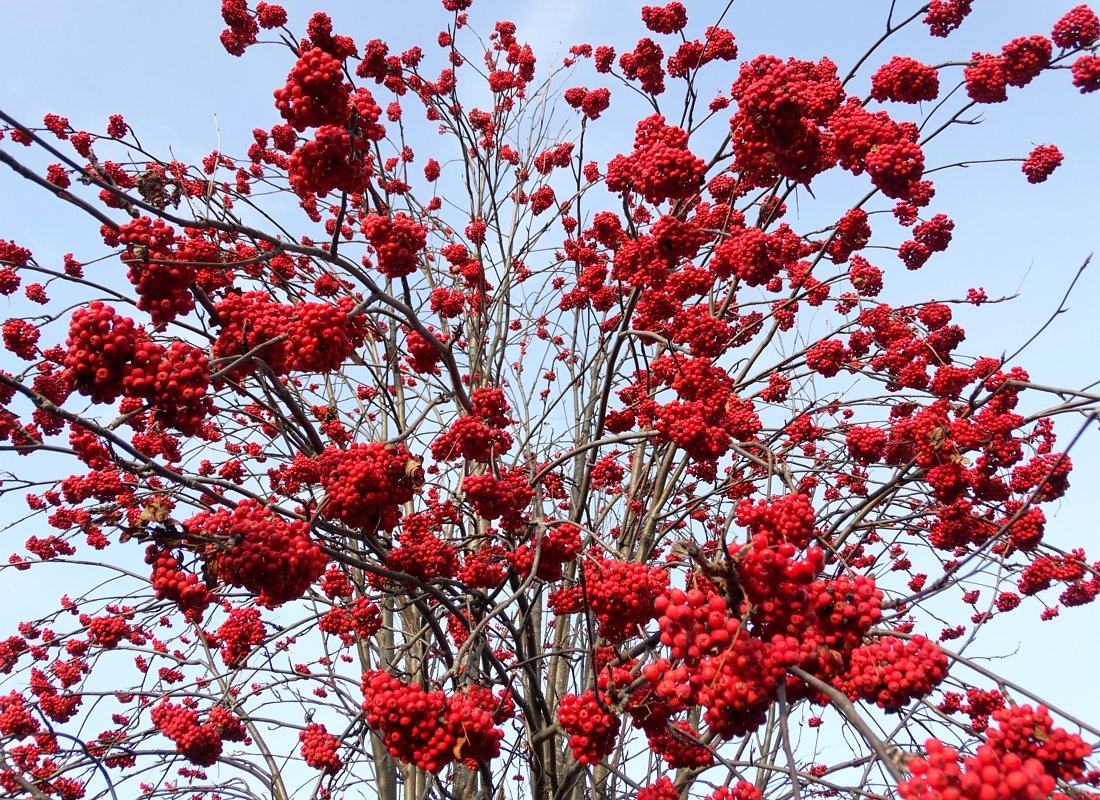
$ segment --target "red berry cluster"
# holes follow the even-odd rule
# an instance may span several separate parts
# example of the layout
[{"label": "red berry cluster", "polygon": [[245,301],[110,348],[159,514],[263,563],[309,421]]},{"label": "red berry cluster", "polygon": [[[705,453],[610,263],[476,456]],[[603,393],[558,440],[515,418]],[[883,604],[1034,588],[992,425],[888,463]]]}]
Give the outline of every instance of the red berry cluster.
[{"label": "red berry cluster", "polygon": [[236,668],[244,665],[252,651],[263,643],[267,637],[267,631],[263,623],[259,609],[252,606],[235,606],[230,610],[227,618],[209,638],[212,645],[220,647],[220,656],[227,667]]},{"label": "red berry cluster", "polygon": [[851,651],[849,673],[837,680],[837,685],[853,699],[864,699],[886,709],[899,709],[912,700],[925,697],[947,676],[948,664],[946,654],[934,643],[919,635],[905,641],[891,635]]},{"label": "red berry cluster", "polygon": [[417,270],[419,253],[425,248],[427,232],[425,226],[406,214],[400,212],[392,216],[385,216],[378,214],[369,214],[362,220],[362,230],[374,249],[377,259],[377,268],[386,277],[394,279],[409,275]]},{"label": "red berry cluster", "polygon": [[516,468],[501,468],[498,476],[490,472],[466,476],[462,482],[462,489],[477,515],[486,520],[501,519],[500,526],[507,530],[517,529],[522,522],[524,513],[536,495],[530,484],[526,470],[517,466]]},{"label": "red berry cluster", "polygon": [[148,313],[156,325],[165,325],[179,316],[188,314],[194,307],[194,298],[190,289],[197,275],[196,268],[188,264],[151,263],[155,261],[170,261],[180,256],[190,261],[186,253],[177,254],[173,252],[177,239],[174,231],[162,220],[142,216],[120,227],[117,235],[119,243],[127,246],[121,257],[128,266],[128,276],[139,297],[137,307]]},{"label": "red berry cluster", "polygon": [[274,91],[275,104],[282,117],[299,132],[311,127],[333,126],[342,127],[348,122],[350,111],[349,99],[351,87],[345,83],[342,60],[317,46],[303,52],[287,77],[285,86]]},{"label": "red berry cluster", "polygon": [[6,737],[20,738],[33,735],[40,730],[40,724],[26,704],[25,698],[16,691],[11,691],[7,696],[0,696],[0,737]]},{"label": "red berry cluster", "polygon": [[558,706],[558,721],[564,731],[569,734],[568,744],[575,758],[583,764],[596,764],[613,751],[617,742],[620,724],[619,719],[613,714],[605,701],[599,698],[594,690],[588,690],[580,695],[567,694],[562,697]]},{"label": "red berry cluster", "polygon": [[932,0],[923,21],[929,27],[931,36],[945,37],[960,26],[965,18],[970,13],[973,0]]},{"label": "red berry cluster", "polygon": [[634,562],[626,562],[594,555],[584,563],[585,585],[589,604],[598,624],[598,635],[610,642],[616,644],[638,636],[641,629],[656,616],[655,602],[668,591],[669,574],[665,568]]},{"label": "red berry cluster", "polygon": [[1033,758],[1024,759],[1014,754],[1003,754],[988,745],[981,746],[975,755],[962,759],[957,751],[937,739],[929,739],[925,745],[925,756],[910,759],[908,765],[911,777],[898,785],[899,794],[906,800],[986,800],[991,797],[1000,800],[1045,800],[1056,787],[1056,780],[1045,772],[1041,762]]},{"label": "red berry cluster", "polygon": [[458,570],[458,555],[454,546],[440,538],[438,534],[442,527],[430,512],[412,515],[403,519],[401,531],[397,535],[400,546],[393,549],[386,557],[386,565],[396,571],[405,573],[423,581],[429,581],[436,577],[453,578]]},{"label": "red berry cluster", "polygon": [[675,722],[662,729],[648,733],[648,743],[651,750],[662,757],[671,769],[695,769],[709,767],[714,763],[714,757],[710,750],[700,742],[701,736],[699,731],[686,722]]},{"label": "red berry cluster", "polygon": [[33,324],[22,319],[13,318],[6,321],[3,326],[2,335],[5,348],[22,359],[30,361],[36,358],[38,351],[37,344],[40,334],[38,327]]},{"label": "red berry cluster", "polygon": [[255,500],[246,499],[231,511],[202,512],[185,522],[187,530],[201,531],[218,539],[220,550],[206,557],[216,563],[218,576],[228,584],[241,587],[255,594],[260,605],[275,607],[302,596],[324,571],[329,559],[310,535],[308,523],[300,520],[286,521]]},{"label": "red berry cluster", "polygon": [[177,705],[166,700],[151,708],[151,718],[154,726],[175,743],[178,752],[182,754],[193,764],[203,767],[213,765],[222,753],[223,742],[243,742],[247,737],[244,728],[239,718],[224,708],[216,706],[209,710],[206,722],[201,722],[198,712],[186,705]]},{"label": "red berry cluster", "polygon": [[322,513],[328,519],[337,520],[350,527],[369,531],[394,530],[401,516],[401,506],[411,501],[424,481],[420,460],[414,459],[403,444],[392,445],[379,442],[356,442],[346,449],[330,446],[316,459],[322,484],[328,498]]},{"label": "red berry cluster", "polygon": [[231,359],[250,354],[250,358],[235,367],[233,373],[237,375],[245,374],[256,367],[252,359],[268,364],[278,376],[292,371],[315,372],[329,372],[339,368],[355,350],[362,345],[365,337],[365,323],[361,316],[351,314],[355,301],[347,296],[330,303],[302,303],[286,305],[275,302],[266,292],[255,291],[243,293],[229,293],[216,307],[220,331],[213,347],[213,354],[219,358]]},{"label": "red berry cluster", "polygon": [[1025,86],[1033,80],[1050,64],[1052,55],[1052,42],[1040,34],[1027,37],[1017,37],[1003,46],[1001,56],[1008,85],[1019,87]]},{"label": "red berry cluster", "polygon": [[731,87],[731,95],[738,104],[738,110],[730,119],[735,157],[734,167],[749,186],[767,186],[780,176],[799,182],[808,182],[816,175],[832,167],[835,162],[828,145],[828,136],[824,127],[846,96],[834,63],[826,57],[816,63],[792,58],[785,62],[775,56],[761,55],[742,64],[738,78]]},{"label": "red berry cluster", "polygon": [[762,796],[761,790],[753,784],[743,780],[739,780],[728,786],[721,787],[707,796],[706,800],[761,800]]},{"label": "red berry cluster", "polygon": [[1076,6],[1061,17],[1054,25],[1051,37],[1054,44],[1060,48],[1068,50],[1087,47],[1100,38],[1100,19],[1094,11],[1085,4]]},{"label": "red berry cluster", "polygon": [[318,621],[318,627],[322,632],[338,636],[345,645],[352,646],[357,640],[371,636],[381,628],[381,618],[378,606],[365,597],[357,597],[349,607],[336,606],[323,614]]},{"label": "red berry cluster", "polygon": [[[672,659],[696,666],[703,657],[715,654],[725,649],[731,640],[736,637],[741,627],[740,618],[731,615],[725,598],[718,594],[695,588],[686,591],[674,589],[654,599],[653,610],[659,617],[660,642],[668,648]],[[647,671],[646,676],[651,679],[659,678],[659,674],[650,675]]]},{"label": "red berry cluster", "polygon": [[207,417],[213,410],[212,398],[208,394],[211,376],[209,360],[205,352],[190,343],[177,340],[164,350],[158,346],[146,349],[149,355],[148,360],[143,363],[139,362],[140,350],[133,363],[124,388],[128,388],[127,395],[148,400],[155,420],[165,426],[179,431],[185,435],[197,435]]},{"label": "red berry cluster", "polygon": [[507,402],[502,389],[482,387],[472,393],[473,410],[470,415],[456,418],[449,429],[440,434],[432,444],[432,456],[438,461],[449,461],[464,459],[488,463],[495,456],[505,453],[512,447],[513,438],[505,428],[512,423]]},{"label": "red berry cluster", "polygon": [[580,553],[583,545],[580,529],[572,523],[565,523],[548,526],[542,535],[534,534],[530,543],[524,543],[507,556],[517,574],[523,577],[529,576],[533,570],[539,579],[550,582],[562,579],[564,565],[575,560]]},{"label": "red berry cluster", "polygon": [[808,497],[803,494],[790,494],[785,496],[754,502],[745,499],[737,506],[737,523],[747,529],[752,537],[763,535],[776,542],[789,542],[797,548],[805,548],[813,538],[814,532],[815,512]]},{"label": "red berry cluster", "polygon": [[882,458],[887,444],[887,433],[882,428],[873,426],[859,426],[849,429],[846,438],[846,444],[850,455],[860,464],[867,465],[877,462]]},{"label": "red berry cluster", "polygon": [[829,123],[836,155],[840,166],[856,174],[866,171],[875,187],[891,198],[909,200],[919,192],[924,165],[923,153],[917,141],[919,131],[910,123],[897,123],[884,112],[868,112],[857,99],[849,99],[832,114]]},{"label": "red berry cluster", "polygon": [[678,800],[681,796],[680,791],[676,789],[671,779],[667,776],[663,776],[654,782],[639,790],[636,795],[636,800]]},{"label": "red berry cluster", "polygon": [[1027,177],[1029,183],[1040,183],[1045,181],[1050,175],[1063,162],[1064,156],[1056,145],[1039,145],[1032,150],[1022,166],[1022,170]]},{"label": "red berry cluster", "polygon": [[[648,373],[633,387],[628,387],[619,393],[624,400],[636,398],[638,425],[652,425],[671,441],[675,442],[694,458],[700,461],[714,459],[726,453],[733,441],[751,441],[760,430],[761,424],[752,400],[739,398],[734,394],[732,380],[726,371],[714,366],[711,359],[671,355],[658,357],[651,365]],[[649,388],[642,389],[648,384],[666,384],[675,391],[679,399],[659,406],[648,398]]]},{"label": "red berry cluster", "polygon": [[363,707],[368,726],[379,732],[388,751],[402,762],[413,764],[429,772],[437,772],[456,760],[472,768],[499,755],[503,731],[496,726],[512,715],[511,701],[496,696],[489,690],[476,685],[448,697],[443,691],[428,691],[415,684],[406,684],[385,671],[372,671],[364,674],[362,684],[364,698]]},{"label": "red berry cluster", "polygon": [[1012,754],[1027,759],[1035,758],[1042,763],[1046,772],[1056,779],[1062,781],[1080,780],[1085,774],[1085,759],[1092,754],[1092,747],[1078,735],[1061,728],[1054,727],[1053,719],[1045,705],[1033,709],[1029,704],[1002,708],[993,711],[992,716],[998,725],[988,730],[985,744],[1004,754]]},{"label": "red berry cluster", "polygon": [[123,380],[139,346],[147,344],[148,339],[143,328],[136,325],[132,319],[116,314],[113,308],[99,301],[93,301],[87,307],[74,311],[70,323],[66,354],[63,363],[72,376],[77,391],[98,403],[112,403],[123,391]]},{"label": "red berry cluster", "polygon": [[910,57],[894,56],[891,60],[878,69],[872,77],[871,97],[881,102],[889,100],[908,103],[915,103],[935,100],[939,93],[939,80],[937,70]]},{"label": "red berry cluster", "polygon": [[598,88],[590,91],[585,87],[572,87],[564,92],[563,98],[570,107],[581,110],[585,117],[591,120],[597,119],[610,106],[610,91],[605,88]]},{"label": "red berry cluster", "polygon": [[680,128],[666,125],[664,116],[655,115],[642,119],[637,126],[633,152],[629,155],[618,155],[609,162],[605,182],[611,192],[624,192],[632,190],[643,196],[647,202],[654,204],[687,198],[697,193],[701,186],[706,169],[705,163],[687,149],[688,134]]},{"label": "red berry cluster", "polygon": [[196,574],[181,569],[179,558],[171,549],[150,545],[146,551],[145,562],[153,567],[151,578],[152,585],[157,598],[169,600],[175,603],[189,621],[197,622],[215,598],[206,585]]},{"label": "red berry cluster", "polygon": [[343,762],[338,753],[340,745],[339,740],[333,735],[328,733],[325,725],[318,723],[309,723],[304,730],[299,733],[300,749],[303,759],[307,765],[326,774],[336,774],[343,766]]},{"label": "red berry cluster", "polygon": [[687,25],[687,13],[683,3],[673,1],[663,6],[643,6],[641,10],[641,17],[644,24],[650,31],[661,34],[672,34],[680,32]]},{"label": "red berry cluster", "polygon": [[483,545],[472,554],[466,556],[462,566],[456,575],[457,579],[468,587],[494,589],[502,583],[506,576],[506,551],[498,545],[491,543]]},{"label": "red berry cluster", "polygon": [[221,32],[220,41],[228,53],[235,56],[241,56],[247,47],[256,42],[258,31],[257,23],[248,12],[247,0],[222,0],[221,15],[228,27]]},{"label": "red berry cluster", "polygon": [[[419,374],[439,376],[440,372],[439,364],[443,356],[439,347],[431,342],[414,329],[406,331],[406,347],[408,354],[406,362],[411,370]],[[439,342],[445,345],[450,341],[447,334],[440,332],[429,326],[428,330]]]},{"label": "red berry cluster", "polygon": [[665,88],[664,78],[665,72],[662,63],[664,54],[662,49],[658,44],[648,37],[644,37],[638,41],[634,50],[621,53],[619,61],[619,65],[627,79],[638,81],[643,92],[653,95],[658,95],[664,92]]},{"label": "red berry cluster", "polygon": [[364,141],[357,138],[344,127],[335,125],[324,125],[316,130],[313,138],[294,150],[289,158],[288,175],[291,186],[299,196],[306,197],[313,195],[322,196],[334,190],[350,193],[359,193],[366,190],[374,173],[373,155],[366,149]]}]

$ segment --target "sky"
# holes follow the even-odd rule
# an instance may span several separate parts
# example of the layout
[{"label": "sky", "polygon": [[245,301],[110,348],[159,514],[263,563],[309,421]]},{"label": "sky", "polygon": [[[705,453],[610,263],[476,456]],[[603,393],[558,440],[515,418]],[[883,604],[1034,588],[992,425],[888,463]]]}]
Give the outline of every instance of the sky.
[{"label": "sky", "polygon": [[[251,140],[250,130],[279,122],[270,95],[293,63],[286,49],[259,46],[240,59],[227,55],[216,40],[222,26],[215,0],[0,2],[0,27],[8,34],[0,55],[0,108],[33,125],[48,111],[68,116],[75,126],[102,131],[110,113],[123,113],[148,150],[191,162],[216,149],[242,155]],[[1066,162],[1044,185],[1029,186],[1016,164],[985,164],[939,172],[933,211],[942,210],[956,221],[955,242],[921,272],[908,276],[899,266],[891,275],[891,290],[915,300],[964,296],[967,288],[982,286],[991,297],[1019,295],[1015,301],[966,313],[961,319],[969,334],[964,352],[996,355],[1016,350],[1053,314],[1082,262],[1100,246],[1096,193],[1100,180],[1100,95],[1080,97],[1063,72],[1016,91],[1010,104],[981,109],[982,124],[954,130],[949,143],[928,148],[930,166],[980,159],[1022,157],[1036,144],[1054,142],[1065,152]],[[736,0],[724,23],[736,34],[743,58],[762,52],[806,58],[832,57],[844,72],[882,30],[886,3],[867,0]],[[1023,684],[1044,686],[1053,701],[1100,720],[1100,698],[1080,696],[1080,667],[1100,654],[1095,638],[1081,635],[1095,609],[1063,610],[1060,620],[1039,624],[1036,610],[1019,612],[990,628],[985,653],[1007,656],[993,665]],[[631,42],[643,33],[632,3],[618,1],[478,2],[470,12],[474,29],[487,32],[495,19],[512,18],[540,57],[561,56],[572,43]],[[1019,359],[1038,383],[1080,389],[1100,379],[1100,332],[1095,305],[1100,296],[1099,262],[1081,277],[1063,312]],[[876,65],[901,52],[936,64],[973,50],[990,50],[1019,35],[1043,32],[1073,3],[1029,0],[978,0],[964,27],[945,42],[930,39],[921,28],[871,58]],[[0,172],[0,238],[15,238],[45,260],[95,245],[95,229],[4,170]],[[386,38],[395,52],[420,42],[428,49],[447,19],[434,0],[381,3],[339,0],[325,4],[338,30],[359,39]],[[1068,497],[1047,510],[1049,536],[1060,544],[1086,546],[1097,559],[1096,520],[1100,515],[1100,450],[1095,432],[1072,453],[1076,468]],[[623,109],[600,123],[609,146],[627,148],[634,128]],[[718,2],[689,2],[691,25],[698,26],[725,6]],[[314,3],[286,2],[293,28],[301,31]],[[792,213],[791,225],[810,224],[818,212],[809,200]],[[8,605],[0,610],[0,637],[13,626]],[[1076,431],[1075,419],[1058,426],[1064,441]],[[13,597],[12,588],[0,585],[0,597]],[[0,520],[20,511],[0,509]],[[866,93],[866,79],[853,90]],[[905,108],[890,109],[904,119]]]}]

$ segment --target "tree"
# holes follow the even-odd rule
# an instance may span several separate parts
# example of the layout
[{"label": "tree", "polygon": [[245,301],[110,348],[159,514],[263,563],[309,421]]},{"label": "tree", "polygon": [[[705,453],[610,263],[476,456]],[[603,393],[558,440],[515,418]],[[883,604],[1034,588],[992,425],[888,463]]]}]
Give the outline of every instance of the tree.
[{"label": "tree", "polygon": [[[964,353],[959,314],[993,301],[977,288],[961,299],[894,298],[886,285],[945,256],[955,223],[936,207],[927,151],[1040,77],[1069,81],[1085,95],[1100,89],[1100,19],[1084,5],[1052,18],[1053,31],[938,65],[886,52],[915,28],[945,39],[969,16],[971,0],[883,4],[883,36],[845,74],[833,61],[741,55],[726,17],[690,21],[681,2],[641,8],[646,34],[631,47],[577,44],[558,65],[539,60],[510,21],[480,39],[467,22],[470,0],[446,0],[436,42],[393,53],[384,41],[349,37],[318,11],[300,36],[280,5],[222,0],[224,50],[245,58],[262,43],[282,46],[288,75],[244,154],[215,151],[194,165],[149,153],[121,114],[95,134],[54,113],[34,125],[3,108],[0,160],[10,172],[86,215],[104,247],[50,263],[19,240],[0,241],[0,288],[15,312],[2,327],[9,365],[0,375],[4,509],[26,541],[2,572],[68,576],[56,608],[36,609],[0,645],[0,785],[11,797],[709,798],[719,800],[824,796],[930,798],[1084,797],[1100,777],[1089,761],[1099,728],[968,654],[999,617],[1088,605],[1100,591],[1100,563],[1045,538],[1046,508],[1067,493],[1071,446],[1096,430],[1099,395],[1035,383],[1015,357]],[[1038,145],[1020,162],[1027,181],[1041,184],[1064,159],[1055,145]]]}]

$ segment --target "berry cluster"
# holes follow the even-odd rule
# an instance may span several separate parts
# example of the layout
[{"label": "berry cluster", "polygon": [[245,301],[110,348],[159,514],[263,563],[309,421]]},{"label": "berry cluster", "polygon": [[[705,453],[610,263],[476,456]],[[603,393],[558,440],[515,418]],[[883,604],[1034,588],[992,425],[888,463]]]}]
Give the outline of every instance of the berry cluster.
[{"label": "berry cluster", "polygon": [[157,598],[172,601],[185,615],[188,620],[197,622],[215,598],[206,585],[197,575],[182,569],[178,555],[170,549],[151,545],[146,550],[145,562],[152,566],[151,582]]},{"label": "berry cluster", "polygon": [[231,511],[202,512],[186,521],[187,530],[203,532],[219,541],[218,548],[206,558],[216,564],[218,576],[228,584],[241,587],[255,594],[259,603],[267,607],[275,607],[302,596],[313,582],[324,572],[328,558],[310,535],[308,523],[300,520],[286,521],[255,500],[246,499]]},{"label": "berry cluster", "polygon": [[148,313],[156,325],[161,326],[172,321],[177,317],[188,313],[195,307],[191,287],[197,275],[196,268],[188,264],[158,263],[175,259],[192,260],[187,252],[174,253],[173,249],[177,243],[176,232],[162,220],[142,216],[120,227],[117,236],[119,243],[127,246],[121,257],[128,266],[128,277],[140,298],[136,307]]},{"label": "berry cluster", "polygon": [[939,79],[937,70],[914,59],[902,56],[894,56],[888,63],[879,68],[872,77],[871,97],[881,102],[889,100],[908,103],[917,103],[935,100],[939,93]]},{"label": "berry cluster", "polygon": [[116,314],[113,308],[99,301],[94,301],[86,308],[76,309],[71,317],[66,351],[63,364],[70,373],[77,391],[98,403],[112,403],[123,391],[123,381],[139,347],[148,344],[148,338],[143,328],[135,324],[133,319]]},{"label": "berry cluster", "polygon": [[282,117],[299,132],[311,127],[333,126],[342,127],[347,123],[350,115],[350,86],[345,83],[342,61],[319,47],[314,47],[303,52],[287,77],[285,86],[275,90],[275,104]]},{"label": "berry cluster", "polygon": [[562,697],[558,706],[558,721],[564,731],[569,734],[568,744],[575,758],[583,764],[596,764],[613,751],[617,742],[620,724],[618,719],[611,711],[605,701],[598,697],[594,690],[589,690],[579,695],[567,694]]},{"label": "berry cluster", "polygon": [[339,740],[333,735],[328,733],[325,725],[318,723],[309,723],[304,730],[299,733],[300,749],[303,759],[307,765],[326,774],[336,774],[343,766],[343,762],[338,753],[340,745]]},{"label": "berry cluster", "polygon": [[221,706],[212,707],[207,714],[207,722],[201,722],[198,712],[186,705],[177,705],[166,700],[151,708],[151,718],[154,726],[175,743],[178,752],[184,755],[192,764],[203,767],[213,765],[222,753],[223,742],[244,742],[247,737],[240,719]]},{"label": "berry cluster", "polygon": [[323,513],[326,518],[337,520],[350,527],[373,531],[394,529],[401,518],[401,505],[410,502],[424,481],[423,470],[418,459],[414,458],[403,444],[394,445],[377,442],[356,442],[346,449],[330,446],[317,459],[321,484],[326,492],[327,500]]},{"label": "berry cluster", "polygon": [[405,763],[413,764],[429,772],[437,772],[454,761],[459,761],[473,769],[499,755],[503,731],[496,726],[512,715],[511,701],[496,696],[489,690],[476,685],[450,696],[441,691],[428,691],[415,684],[406,684],[385,671],[372,671],[364,674],[362,684],[366,724],[382,735],[383,742],[391,755]]},{"label": "berry cluster", "polygon": [[736,168],[745,182],[752,186],[767,186],[780,177],[806,183],[835,164],[827,143],[828,137],[825,128],[831,115],[840,105],[845,95],[834,63],[826,57],[816,63],[792,58],[785,62],[774,56],[761,55],[742,64],[738,78],[731,87],[731,94],[738,104],[738,110],[730,119]]},{"label": "berry cluster", "polygon": [[1056,145],[1039,145],[1032,150],[1022,165],[1022,170],[1027,177],[1028,182],[1033,184],[1044,182],[1058,166],[1060,166],[1064,159],[1063,155]]},{"label": "berry cluster", "polygon": [[377,256],[377,268],[386,277],[394,279],[409,275],[418,269],[418,256],[426,244],[426,227],[403,212],[391,216],[369,214],[362,220],[362,230],[370,242]]},{"label": "berry cluster", "polygon": [[993,711],[992,717],[998,726],[987,731],[986,744],[1003,754],[1012,754],[1027,759],[1035,758],[1042,763],[1046,772],[1058,780],[1069,781],[1079,780],[1085,775],[1085,759],[1092,754],[1092,747],[1078,735],[1054,726],[1052,717],[1046,707],[1032,708],[1029,704],[1002,708]]},{"label": "berry cluster", "polygon": [[575,560],[580,553],[583,545],[580,529],[571,523],[548,526],[542,536],[533,535],[532,542],[522,544],[509,554],[508,558],[517,574],[523,577],[529,576],[533,570],[539,579],[549,582],[560,580],[563,574],[564,565]]},{"label": "berry cluster", "polygon": [[916,126],[911,123],[897,123],[884,112],[868,112],[857,99],[851,98],[837,109],[831,116],[828,123],[833,136],[833,144],[839,165],[855,174],[867,172],[874,186],[889,198],[910,200],[918,194],[924,167],[924,155],[917,141],[918,133]]},{"label": "berry cluster", "polygon": [[354,301],[346,296],[330,303],[301,303],[286,305],[275,302],[266,292],[229,293],[216,307],[220,329],[212,350],[216,357],[242,361],[231,370],[236,375],[243,375],[255,368],[255,361],[266,363],[279,376],[292,371],[309,372],[330,372],[339,368],[355,350],[363,344],[365,337],[365,323],[361,316],[353,314]]},{"label": "berry cluster", "polygon": [[684,199],[697,193],[702,184],[706,166],[704,162],[687,149],[688,134],[680,128],[666,125],[664,116],[654,115],[641,120],[637,125],[633,152],[629,155],[618,155],[610,161],[607,167],[605,182],[611,192],[625,192],[631,190],[641,195],[648,202],[656,205],[665,201]]},{"label": "berry cluster", "polygon": [[262,644],[266,640],[267,632],[262,620],[260,610],[251,606],[235,606],[230,610],[227,618],[209,638],[211,645],[219,647],[222,660],[228,667],[235,668],[242,666],[254,649]]},{"label": "berry cluster", "polygon": [[324,125],[316,130],[313,138],[294,150],[289,158],[288,175],[291,186],[299,196],[306,197],[312,195],[323,196],[334,190],[351,193],[358,193],[366,190],[374,173],[374,160],[363,140],[358,139],[344,127],[335,125]]},{"label": "berry cluster", "polygon": [[667,570],[658,566],[651,567],[643,563],[621,561],[595,555],[584,564],[587,596],[592,611],[598,623],[598,635],[610,642],[617,644],[634,637],[655,615],[655,601],[667,592],[669,579]]},{"label": "berry cluster", "polygon": [[498,476],[489,471],[481,474],[467,475],[462,482],[462,489],[477,515],[486,520],[501,519],[500,526],[507,530],[514,530],[522,524],[524,513],[536,495],[530,483],[525,469],[517,468],[501,468]]},{"label": "berry cluster", "polygon": [[1045,771],[1041,762],[1033,758],[1024,759],[1014,754],[1003,754],[988,745],[981,746],[975,755],[962,759],[957,751],[937,739],[929,739],[925,745],[925,756],[910,758],[908,765],[911,777],[898,785],[899,794],[906,800],[985,800],[992,797],[1001,800],[1045,800],[1056,787],[1056,781]]},{"label": "berry cluster", "polygon": [[912,700],[925,697],[947,676],[948,664],[946,655],[936,644],[920,636],[905,640],[889,636],[851,651],[849,673],[837,681],[838,687],[844,689],[852,699],[862,698],[886,709],[899,709]]},{"label": "berry cluster", "polygon": [[1094,11],[1085,4],[1076,6],[1061,17],[1054,25],[1051,37],[1054,44],[1060,48],[1068,50],[1087,47],[1100,38],[1100,19]]},{"label": "berry cluster", "polygon": [[456,418],[448,430],[439,435],[432,444],[432,456],[438,461],[450,461],[462,459],[489,463],[493,456],[505,453],[512,447],[513,438],[506,428],[512,421],[509,415],[509,407],[500,388],[478,388],[472,394],[473,409],[470,415]]}]

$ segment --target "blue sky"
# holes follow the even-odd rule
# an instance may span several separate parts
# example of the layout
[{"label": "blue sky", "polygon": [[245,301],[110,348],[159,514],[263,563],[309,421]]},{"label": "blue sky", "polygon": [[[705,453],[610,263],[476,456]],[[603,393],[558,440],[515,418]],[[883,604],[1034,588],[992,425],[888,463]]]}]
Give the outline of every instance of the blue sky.
[{"label": "blue sky", "polygon": [[[252,129],[279,122],[270,96],[293,62],[286,49],[260,46],[241,59],[227,55],[216,40],[222,25],[215,0],[162,0],[158,2],[39,0],[0,8],[0,22],[8,33],[0,58],[4,78],[0,107],[29,124],[37,124],[48,111],[68,116],[74,125],[102,132],[110,113],[123,113],[148,150],[190,162],[219,147],[227,153],[244,154]],[[938,194],[930,211],[944,211],[956,220],[955,243],[917,275],[907,275],[899,264],[888,276],[897,295],[910,301],[964,296],[967,287],[983,286],[991,297],[1020,294],[1016,301],[966,314],[967,352],[996,355],[1020,346],[1053,312],[1081,262],[1100,245],[1096,193],[1100,178],[1100,96],[1080,97],[1063,72],[1013,93],[1013,103],[982,110],[983,124],[954,131],[949,143],[928,148],[930,166],[968,159],[1024,156],[1035,144],[1053,142],[1066,153],[1066,162],[1045,185],[1029,186],[1016,164],[983,165],[937,174]],[[843,71],[882,29],[884,3],[855,0],[777,2],[737,0],[727,20],[746,58],[759,52],[814,58],[829,54]],[[1092,638],[1081,639],[1093,609],[1067,610],[1056,622],[1039,624],[1036,610],[1019,612],[991,629],[983,652],[1014,656],[993,665],[1024,684],[1043,686],[1052,699],[1093,719],[1100,718],[1100,698],[1080,696],[1080,665],[1100,652]],[[577,42],[629,44],[643,33],[632,3],[559,0],[552,2],[475,2],[471,22],[486,33],[496,18],[512,18],[543,60]],[[1019,360],[1037,382],[1078,388],[1100,379],[1100,331],[1095,304],[1100,298],[1099,262],[1080,281],[1064,313]],[[876,66],[898,52],[936,63],[977,50],[994,50],[1014,36],[1043,32],[1073,3],[976,0],[974,13],[946,43],[928,38],[921,27],[871,60]],[[95,228],[6,172],[0,170],[0,238],[15,238],[45,260],[96,247]],[[428,50],[447,18],[436,2],[372,3],[341,0],[325,4],[338,30],[361,40],[380,36],[396,51],[419,42]],[[1087,546],[1095,559],[1100,551],[1093,534],[1100,511],[1100,449],[1095,433],[1073,453],[1076,468],[1069,497],[1048,511],[1050,537],[1059,544]],[[615,146],[628,148],[634,125],[617,110],[600,123],[599,131]],[[693,30],[725,3],[690,3]],[[315,4],[288,2],[292,26],[300,30]],[[816,220],[813,204],[807,199],[790,221]],[[1065,439],[1077,428],[1075,420],[1059,426]],[[586,70],[576,82],[598,85]],[[884,266],[898,263],[883,255]],[[866,79],[854,89],[866,92]]]}]

